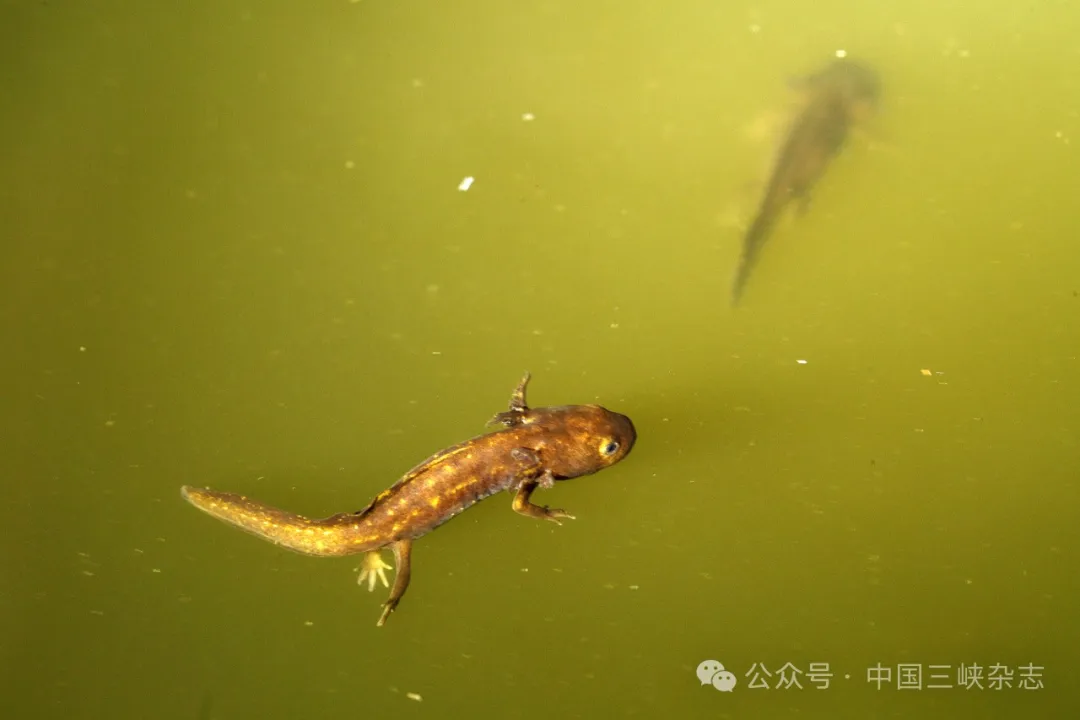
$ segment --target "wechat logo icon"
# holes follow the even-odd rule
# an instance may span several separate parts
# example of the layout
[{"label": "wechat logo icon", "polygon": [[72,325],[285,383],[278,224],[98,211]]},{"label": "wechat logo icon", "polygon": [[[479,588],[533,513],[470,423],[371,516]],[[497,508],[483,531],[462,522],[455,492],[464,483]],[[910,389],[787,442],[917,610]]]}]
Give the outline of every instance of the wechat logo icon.
[{"label": "wechat logo icon", "polygon": [[725,669],[721,663],[715,660],[704,660],[697,667],[696,674],[702,685],[711,685],[720,692],[731,692],[736,685],[737,681],[735,675]]}]

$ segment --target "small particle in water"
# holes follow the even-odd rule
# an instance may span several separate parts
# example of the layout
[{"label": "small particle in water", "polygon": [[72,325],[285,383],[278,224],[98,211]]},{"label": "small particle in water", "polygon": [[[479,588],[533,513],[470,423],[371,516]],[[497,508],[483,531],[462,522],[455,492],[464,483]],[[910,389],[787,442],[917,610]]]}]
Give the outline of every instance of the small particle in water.
[{"label": "small particle in water", "polygon": [[314,622],[309,620],[303,622],[306,627],[312,627],[314,624]]},{"label": "small particle in water", "polygon": [[921,375],[926,376],[932,376],[932,373],[933,374],[931,370],[926,368],[921,368],[920,371]]},{"label": "small particle in water", "polygon": [[529,569],[527,568],[520,568],[521,572],[525,573],[529,572]]},{"label": "small particle in water", "polygon": [[611,329],[618,329],[619,327],[619,323],[611,323],[610,326]]},{"label": "small particle in water", "polygon": [[80,351],[78,352],[86,352],[87,348],[84,346],[79,346],[78,350]]},{"label": "small particle in water", "polygon": [[104,611],[98,610],[90,610],[90,614],[100,616],[104,616]]},{"label": "small particle in water", "polygon": [[422,696],[418,693],[410,692],[405,695],[409,699],[418,702],[422,702]]},{"label": "small particle in water", "polygon": [[757,24],[751,24],[749,27],[749,31],[754,34],[758,34],[761,30],[761,26]]},{"label": "small particle in water", "polygon": [[526,122],[530,122],[535,119],[535,115],[531,112],[527,112],[522,114],[522,120]]},{"label": "small particle in water", "polygon": [[154,573],[160,574],[162,572],[160,568],[153,568],[152,571]]},{"label": "small particle in water", "polygon": [[630,590],[635,591],[640,589],[640,586],[635,584],[636,585],[630,585],[629,588]]},{"label": "small particle in water", "polygon": [[467,176],[459,183],[458,190],[462,192],[468,191],[474,182],[475,178],[471,176]]},{"label": "small particle in water", "polygon": [[114,427],[116,423],[115,420],[109,419],[111,420],[106,420],[104,423],[105,427],[110,427],[108,428]]},{"label": "small particle in water", "polygon": [[847,51],[843,49],[840,49],[836,50],[835,55],[838,58],[845,58],[847,55]]},{"label": "small particle in water", "polygon": [[442,354],[441,351],[432,351],[432,355],[438,356]]},{"label": "small particle in water", "polygon": [[806,365],[808,361],[804,359],[797,359],[796,362],[801,365]]},{"label": "small particle in water", "polygon": [[344,166],[347,170],[351,170],[355,168],[355,162],[351,160],[349,160],[345,162]]}]

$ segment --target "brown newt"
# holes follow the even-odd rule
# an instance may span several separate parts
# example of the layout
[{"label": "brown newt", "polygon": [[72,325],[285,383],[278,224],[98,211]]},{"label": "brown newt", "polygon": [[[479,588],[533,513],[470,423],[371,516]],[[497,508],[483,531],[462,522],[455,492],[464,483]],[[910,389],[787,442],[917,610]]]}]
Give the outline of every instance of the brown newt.
[{"label": "brown newt", "polygon": [[400,602],[410,582],[412,541],[430,532],[479,501],[502,490],[515,491],[511,507],[523,516],[554,521],[574,517],[565,511],[535,504],[530,499],[536,489],[553,487],[554,482],[593,474],[620,461],[631,451],[637,436],[630,418],[594,404],[528,408],[525,391],[531,376],[527,372],[512,394],[508,410],[494,416],[490,422],[501,424],[502,428],[442,450],[423,461],[359,511],[317,519],[307,518],[236,494],[186,486],[181,489],[183,497],[199,509],[220,520],[296,552],[319,557],[334,557],[365,553],[359,583],[367,579],[372,591],[377,577],[388,587],[384,571],[390,568],[378,552],[387,546],[394,552],[397,569],[394,583],[377,624],[381,627]]}]

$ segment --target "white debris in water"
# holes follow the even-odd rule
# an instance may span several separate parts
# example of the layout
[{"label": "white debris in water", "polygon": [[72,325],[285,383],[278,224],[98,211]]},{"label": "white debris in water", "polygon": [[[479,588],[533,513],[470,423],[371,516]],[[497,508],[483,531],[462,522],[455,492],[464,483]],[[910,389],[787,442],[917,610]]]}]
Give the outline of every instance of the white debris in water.
[{"label": "white debris in water", "polygon": [[422,702],[422,696],[418,693],[410,692],[405,695],[409,699],[418,702]]},{"label": "white debris in water", "polygon": [[531,112],[527,112],[522,114],[522,120],[526,122],[530,122],[535,119],[535,115]]},{"label": "white debris in water", "polygon": [[845,58],[847,55],[847,51],[843,49],[840,49],[836,50],[835,55],[838,58]]},{"label": "white debris in water", "polygon": [[461,182],[458,186],[458,190],[462,192],[468,191],[472,185],[474,181],[474,177],[470,176],[466,176]]},{"label": "white debris in water", "polygon": [[809,362],[805,359],[797,359],[796,362],[801,365],[805,365]]}]

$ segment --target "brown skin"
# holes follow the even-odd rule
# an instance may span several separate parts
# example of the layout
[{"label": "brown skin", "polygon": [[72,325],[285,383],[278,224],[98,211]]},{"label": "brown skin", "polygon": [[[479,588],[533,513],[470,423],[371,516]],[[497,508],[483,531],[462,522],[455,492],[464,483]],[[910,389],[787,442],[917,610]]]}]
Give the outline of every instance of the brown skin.
[{"label": "brown skin", "polygon": [[622,460],[632,450],[637,434],[629,418],[596,405],[579,405],[529,409],[524,395],[530,378],[527,373],[512,394],[509,410],[492,419],[506,427],[443,450],[419,464],[360,511],[312,519],[281,510],[240,495],[184,486],[180,492],[191,504],[218,519],[274,543],[304,554],[328,558],[367,552],[360,581],[369,576],[372,589],[377,575],[386,583],[379,549],[389,547],[395,554],[397,570],[394,584],[379,621],[380,627],[400,601],[409,584],[412,542],[481,500],[502,490],[515,491],[512,509],[526,516],[554,521],[574,517],[564,511],[534,504],[530,497],[537,488],[550,488],[554,482],[593,474]]},{"label": "brown skin", "polygon": [[753,268],[777,218],[791,200],[798,200],[804,210],[808,203],[810,191],[824,173],[833,157],[840,151],[853,124],[871,110],[876,103],[880,90],[877,75],[868,68],[846,59],[839,59],[817,74],[805,79],[802,84],[807,93],[806,103],[793,123],[774,168],[756,217],[746,234],[733,288],[732,305],[738,304]]}]

